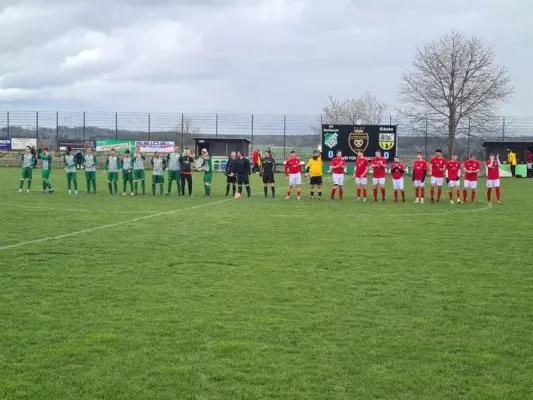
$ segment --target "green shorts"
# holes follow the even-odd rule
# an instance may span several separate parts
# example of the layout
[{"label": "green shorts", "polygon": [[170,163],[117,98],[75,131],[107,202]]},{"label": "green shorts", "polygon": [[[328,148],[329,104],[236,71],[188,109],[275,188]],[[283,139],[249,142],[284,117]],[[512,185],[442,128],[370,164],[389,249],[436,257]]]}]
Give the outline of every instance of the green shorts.
[{"label": "green shorts", "polygon": [[72,181],[70,180],[77,181],[77,173],[75,172],[67,172],[66,175],[67,181]]},{"label": "green shorts", "polygon": [[122,180],[125,182],[129,181],[133,181],[133,176],[132,172],[129,172],[125,170],[123,170],[122,173]]},{"label": "green shorts", "polygon": [[118,172],[108,172],[107,177],[108,182],[117,182],[118,180]]},{"label": "green shorts", "polygon": [[164,183],[164,176],[162,175],[152,175],[152,183],[156,184],[160,184]]},{"label": "green shorts", "polygon": [[28,167],[26,167],[22,169],[21,175],[21,179],[27,179],[31,180],[32,179],[32,175],[33,169]]},{"label": "green shorts", "polygon": [[95,180],[96,178],[96,172],[94,171],[85,171],[85,174],[86,180]]},{"label": "green shorts", "polygon": [[170,181],[174,180],[179,181],[180,174],[179,171],[170,171],[169,169],[168,174],[168,180]]},{"label": "green shorts", "polygon": [[43,170],[42,171],[42,180],[45,181],[49,180],[51,172],[50,170],[45,169]]},{"label": "green shorts", "polygon": [[205,173],[203,178],[203,182],[205,183],[209,183],[209,185],[212,181],[213,175],[212,173]]},{"label": "green shorts", "polygon": [[143,169],[139,170],[133,170],[133,178],[136,180],[145,180],[145,170]]}]

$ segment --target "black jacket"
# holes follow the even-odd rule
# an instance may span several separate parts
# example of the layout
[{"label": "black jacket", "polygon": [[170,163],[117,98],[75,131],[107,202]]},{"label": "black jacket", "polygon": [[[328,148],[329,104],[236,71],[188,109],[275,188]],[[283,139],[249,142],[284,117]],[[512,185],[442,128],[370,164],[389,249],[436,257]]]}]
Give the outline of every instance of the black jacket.
[{"label": "black jacket", "polygon": [[237,175],[238,174],[246,174],[250,175],[251,173],[251,166],[250,162],[247,158],[243,158],[241,159],[237,159],[236,166]]}]

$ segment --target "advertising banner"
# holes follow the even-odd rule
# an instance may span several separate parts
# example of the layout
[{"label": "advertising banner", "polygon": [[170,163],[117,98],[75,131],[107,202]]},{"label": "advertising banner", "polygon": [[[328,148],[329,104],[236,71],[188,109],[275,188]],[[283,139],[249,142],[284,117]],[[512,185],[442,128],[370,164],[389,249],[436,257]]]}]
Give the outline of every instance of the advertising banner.
[{"label": "advertising banner", "polygon": [[174,143],[173,141],[137,141],[135,143],[138,148],[139,146],[142,153],[152,153],[156,152],[165,153],[170,153],[173,151]]},{"label": "advertising banner", "polygon": [[11,149],[14,150],[23,150],[27,146],[33,147],[37,148],[37,139],[33,138],[11,138]]},{"label": "advertising banner", "polygon": [[90,141],[78,140],[67,140],[63,141],[60,141],[58,145],[60,151],[65,151],[67,147],[69,147],[73,150],[81,150],[85,149],[89,147],[94,148],[94,142]]},{"label": "advertising banner", "polygon": [[11,139],[9,138],[0,138],[0,151],[6,151],[11,150]]},{"label": "advertising banner", "polygon": [[134,152],[136,143],[135,141],[121,140],[97,140],[96,145],[96,151],[101,152],[107,152],[114,148],[118,152],[122,153],[126,150],[131,150],[129,151]]}]

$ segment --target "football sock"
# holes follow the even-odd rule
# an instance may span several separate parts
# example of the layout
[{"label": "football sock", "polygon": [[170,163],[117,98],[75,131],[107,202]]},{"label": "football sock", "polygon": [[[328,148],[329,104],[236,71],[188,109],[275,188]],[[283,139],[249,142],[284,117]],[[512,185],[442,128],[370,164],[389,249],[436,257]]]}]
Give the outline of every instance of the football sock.
[{"label": "football sock", "polygon": [[67,181],[67,187],[70,192],[71,189],[71,181],[69,178]]},{"label": "football sock", "polygon": [[134,186],[133,181],[130,180],[129,182],[130,186],[130,190],[133,194],[134,188]]},{"label": "football sock", "polygon": [[28,180],[27,183],[27,188],[30,189],[31,189],[32,180]]},{"label": "football sock", "polygon": [[365,187],[363,190],[363,198],[366,198],[367,196],[367,190]]},{"label": "football sock", "polygon": [[24,185],[24,181],[22,180],[21,180],[19,185],[19,189],[22,189]]},{"label": "football sock", "polygon": [[381,193],[382,199],[385,199],[386,195],[386,191],[385,188],[381,188]]},{"label": "football sock", "polygon": [[420,188],[420,192],[421,190],[420,195],[423,200],[425,197],[425,188]]},{"label": "football sock", "polygon": [[112,183],[110,182],[108,182],[108,187],[110,195],[111,194],[113,194],[112,189]]},{"label": "football sock", "polygon": [[251,195],[251,191],[250,186],[247,185],[246,188],[247,196],[250,197]]},{"label": "football sock", "polygon": [[460,189],[457,189],[457,191],[456,195],[457,199],[460,199]]},{"label": "football sock", "polygon": [[146,191],[146,189],[145,180],[141,180],[142,191],[144,195]]},{"label": "football sock", "polygon": [[314,197],[314,192],[312,189],[310,192],[310,196],[313,197]]},{"label": "football sock", "polygon": [[301,195],[301,190],[299,189],[297,189],[297,196],[300,197]]},{"label": "football sock", "polygon": [[287,197],[290,197],[291,193],[291,191],[289,188],[286,193]]},{"label": "football sock", "polygon": [[501,196],[500,187],[496,187],[495,189],[497,202],[498,201],[500,201]]},{"label": "football sock", "polygon": [[375,189],[373,189],[373,194],[374,200],[378,201],[377,200],[377,197],[378,193],[377,188]]},{"label": "football sock", "polygon": [[490,202],[491,200],[492,188],[487,188],[487,201]]},{"label": "football sock", "polygon": [[321,198],[322,196],[322,192],[320,188],[318,192],[318,197]]},{"label": "football sock", "polygon": [[472,190],[471,195],[471,201],[474,202],[476,195],[476,190]]},{"label": "football sock", "polygon": [[398,200],[398,191],[396,190],[394,190],[394,201],[397,202]]},{"label": "football sock", "polygon": [[233,185],[232,188],[232,192],[234,196],[236,192],[236,185]]},{"label": "football sock", "polygon": [[431,200],[434,200],[434,190],[433,186],[430,190],[430,194]]},{"label": "football sock", "polygon": [[96,179],[94,178],[92,179],[93,189],[94,193],[96,193]]},{"label": "football sock", "polygon": [[155,183],[152,183],[152,194],[155,195],[156,191],[156,187]]},{"label": "football sock", "polygon": [[230,189],[230,184],[227,184],[226,187],[226,197],[229,193]]},{"label": "football sock", "polygon": [[90,193],[91,187],[91,180],[89,179],[86,180],[87,188],[87,192]]},{"label": "football sock", "polygon": [[242,186],[239,185],[238,188],[238,193],[241,194],[242,194]]},{"label": "football sock", "polygon": [[134,184],[134,193],[137,194],[138,192],[138,184],[137,180]]},{"label": "football sock", "polygon": [[442,189],[439,185],[437,192],[437,201],[440,201],[442,193]]},{"label": "football sock", "polygon": [[334,199],[336,192],[336,188],[334,187],[331,191],[331,199]]},{"label": "football sock", "polygon": [[416,199],[419,199],[420,195],[420,190],[417,186],[417,188],[415,188],[415,195]]},{"label": "football sock", "polygon": [[264,186],[264,197],[266,198],[268,195],[268,190],[267,186]]},{"label": "football sock", "polygon": [[361,189],[359,188],[357,188],[357,198],[360,198],[361,196]]},{"label": "football sock", "polygon": [[344,192],[342,187],[340,187],[339,190],[339,197],[342,201],[343,197],[343,194]]},{"label": "football sock", "polygon": [[401,190],[402,201],[405,201],[405,190]]},{"label": "football sock", "polygon": [[453,193],[451,190],[449,193],[449,199],[452,200],[453,200]]},{"label": "football sock", "polygon": [[115,182],[113,182],[114,193],[117,194],[118,190],[118,184],[115,180]]},{"label": "football sock", "polygon": [[162,182],[160,185],[160,195],[163,195],[164,191],[164,185]]},{"label": "football sock", "polygon": [[463,199],[465,203],[467,200],[467,194],[468,194],[466,189],[464,189],[463,192]]},{"label": "football sock", "polygon": [[46,190],[46,183],[44,180],[42,183],[42,189],[43,191]]},{"label": "football sock", "polygon": [[211,194],[211,185],[207,185],[206,188],[206,192],[207,196],[210,196]]},{"label": "football sock", "polygon": [[171,179],[168,183],[168,192],[170,195],[172,186],[172,181]]},{"label": "football sock", "polygon": [[275,187],[273,186],[271,187],[272,197],[275,198]]}]

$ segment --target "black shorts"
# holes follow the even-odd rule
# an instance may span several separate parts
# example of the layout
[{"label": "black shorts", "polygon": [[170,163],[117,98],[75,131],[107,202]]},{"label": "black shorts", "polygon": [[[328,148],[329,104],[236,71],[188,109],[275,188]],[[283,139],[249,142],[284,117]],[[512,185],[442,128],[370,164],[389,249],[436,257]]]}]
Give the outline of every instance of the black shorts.
[{"label": "black shorts", "polygon": [[229,184],[236,184],[237,180],[237,179],[236,175],[231,176],[227,175],[226,183],[227,182]]},{"label": "black shorts", "polygon": [[270,172],[266,173],[263,173],[262,180],[263,183],[266,184],[274,184],[275,182],[274,178],[274,174]]},{"label": "black shorts", "polygon": [[319,177],[311,177],[310,180],[310,185],[323,185],[322,176],[317,176]]},{"label": "black shorts", "polygon": [[238,185],[249,185],[249,175],[247,174],[238,174],[237,177],[237,181]]}]

